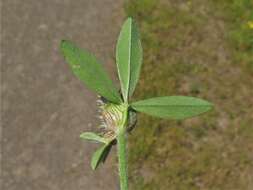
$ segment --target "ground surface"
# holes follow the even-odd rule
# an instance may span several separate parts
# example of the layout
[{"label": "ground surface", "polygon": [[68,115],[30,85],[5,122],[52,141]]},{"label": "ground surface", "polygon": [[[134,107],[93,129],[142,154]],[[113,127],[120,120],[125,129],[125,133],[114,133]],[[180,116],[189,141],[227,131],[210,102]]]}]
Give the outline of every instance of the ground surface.
[{"label": "ground surface", "polygon": [[96,95],[86,89],[82,83],[75,78],[59,53],[58,47],[61,39],[68,39],[93,52],[99,59],[103,61],[112,75],[114,74],[113,57],[114,46],[123,17],[122,1],[116,0],[45,0],[41,1],[27,0],[12,0],[3,2],[2,13],[2,42],[3,46],[2,57],[2,102],[3,134],[2,142],[3,148],[3,184],[2,190],[73,190],[106,190],[117,189],[118,185],[117,180],[116,162],[113,156],[109,157],[108,163],[94,172],[90,169],[90,156],[97,146],[80,141],[79,134],[83,131],[94,130],[98,124],[96,116]]},{"label": "ground surface", "polygon": [[[137,20],[141,33],[144,51],[144,62],[139,84],[133,98],[140,99],[155,96],[179,94],[204,98],[216,104],[214,111],[200,117],[180,122],[155,119],[144,115],[140,115],[138,125],[130,137],[129,161],[131,190],[253,190],[253,184],[253,98],[253,44],[253,5],[251,0],[129,0],[125,12]],[[74,77],[58,52],[59,41],[63,38],[72,40],[82,47],[92,51],[104,62],[113,75],[113,49],[122,19],[122,2],[110,0],[100,1],[77,0],[51,1],[14,0],[3,2],[3,65],[2,69],[3,75],[2,89],[3,93],[3,169],[3,189],[12,190],[69,189],[118,189],[115,157],[109,157],[108,163],[93,174],[89,166],[89,159],[96,146],[80,141],[78,137],[81,131],[92,130],[97,126],[95,103],[96,96],[89,91]]]}]

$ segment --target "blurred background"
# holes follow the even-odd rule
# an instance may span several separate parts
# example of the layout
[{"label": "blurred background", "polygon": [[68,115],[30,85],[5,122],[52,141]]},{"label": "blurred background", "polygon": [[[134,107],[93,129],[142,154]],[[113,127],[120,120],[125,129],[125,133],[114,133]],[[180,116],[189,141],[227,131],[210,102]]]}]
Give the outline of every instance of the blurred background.
[{"label": "blurred background", "polygon": [[182,121],[174,121],[162,120],[141,114],[136,128],[129,137],[129,163],[130,189],[135,190],[253,190],[253,184],[253,0],[247,0],[75,0],[45,0],[41,1],[29,0],[5,0],[1,6],[1,64],[1,86],[2,102],[1,106],[2,124],[2,189],[7,190],[59,190],[82,190],[118,189],[117,162],[114,149],[105,164],[94,173],[90,168],[90,158],[97,145],[80,141],[79,134],[84,131],[96,131],[99,123],[97,118],[96,95],[88,90],[71,72],[59,52],[59,43],[61,39],[67,39],[92,52],[102,61],[116,83],[117,82],[114,50],[121,24],[127,16],[132,16],[137,22],[140,30],[144,52],[144,60],[139,83],[133,100],[166,95],[183,95],[200,97],[214,103],[216,107],[213,111],[199,117]]}]

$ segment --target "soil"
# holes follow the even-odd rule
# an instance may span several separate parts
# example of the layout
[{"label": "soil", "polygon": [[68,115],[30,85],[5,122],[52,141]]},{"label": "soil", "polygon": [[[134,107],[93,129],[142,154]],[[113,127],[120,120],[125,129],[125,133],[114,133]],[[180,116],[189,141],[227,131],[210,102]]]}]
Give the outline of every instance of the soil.
[{"label": "soil", "polygon": [[79,134],[84,131],[96,131],[99,124],[97,117],[96,102],[96,94],[88,90],[71,72],[59,52],[59,44],[62,39],[67,39],[92,52],[104,63],[111,76],[116,79],[114,60],[114,48],[123,18],[123,0],[78,0],[74,1],[68,0],[45,0],[41,1],[27,0],[14,0],[2,2],[2,56],[1,81],[2,103],[1,108],[3,129],[1,142],[2,146],[2,189],[7,190],[82,190],[107,190],[118,189],[118,180],[115,153],[114,149],[105,164],[94,172],[90,166],[90,158],[98,145],[85,142],[79,139]]}]

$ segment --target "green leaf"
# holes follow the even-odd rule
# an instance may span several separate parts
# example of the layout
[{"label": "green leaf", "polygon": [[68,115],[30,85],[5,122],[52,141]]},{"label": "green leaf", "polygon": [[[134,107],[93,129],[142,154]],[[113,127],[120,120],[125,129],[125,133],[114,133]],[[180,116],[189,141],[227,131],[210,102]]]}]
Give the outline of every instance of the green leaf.
[{"label": "green leaf", "polygon": [[95,141],[103,143],[105,143],[105,144],[109,142],[104,138],[92,132],[85,132],[81,134],[80,137],[82,139],[88,140]]},{"label": "green leaf", "polygon": [[119,94],[114,86],[112,82],[101,65],[95,57],[87,52],[75,46],[73,43],[63,40],[61,43],[61,51],[63,54],[66,60],[69,64],[74,74],[82,81],[91,89],[98,93],[100,95],[104,97],[108,100],[115,103],[119,103],[121,102],[121,98]]},{"label": "green leaf", "polygon": [[192,97],[178,96],[171,96],[167,97],[160,97],[143,100],[136,102],[132,103],[131,106],[134,110],[162,118],[177,119],[184,119],[196,116],[205,112],[209,111],[213,106],[212,104],[204,100]]},{"label": "green leaf", "polygon": [[98,167],[101,162],[105,162],[106,159],[110,151],[112,145],[110,144],[106,144],[101,147],[93,154],[91,162],[91,166],[94,171],[97,167]]},{"label": "green leaf", "polygon": [[121,89],[123,96],[125,102],[127,102],[129,97],[133,94],[136,85],[138,81],[140,71],[142,62],[142,50],[141,43],[138,30],[136,25],[132,19],[133,18],[128,18],[123,25],[118,39],[116,50],[116,60],[118,71],[119,78],[121,83]]}]

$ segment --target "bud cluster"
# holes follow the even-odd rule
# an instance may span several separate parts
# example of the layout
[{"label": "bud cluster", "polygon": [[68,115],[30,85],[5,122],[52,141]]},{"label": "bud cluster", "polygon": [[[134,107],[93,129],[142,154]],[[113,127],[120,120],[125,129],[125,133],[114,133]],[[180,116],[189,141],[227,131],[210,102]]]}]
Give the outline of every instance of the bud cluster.
[{"label": "bud cluster", "polygon": [[[100,113],[99,118],[101,122],[100,127],[104,129],[104,134],[102,135],[106,138],[111,139],[115,139],[118,133],[119,127],[123,123],[125,110],[128,109],[124,104],[117,105],[119,104],[114,104],[108,101],[102,97],[100,97],[97,101]],[[137,120],[136,114],[137,113],[132,110],[127,110],[128,111],[128,115],[126,127],[128,132],[129,132],[135,127]]]}]

